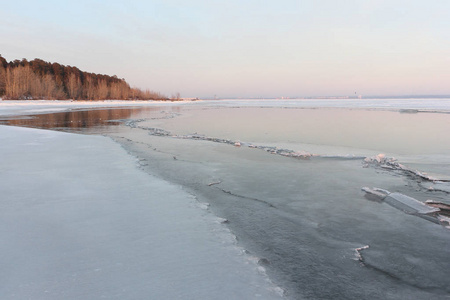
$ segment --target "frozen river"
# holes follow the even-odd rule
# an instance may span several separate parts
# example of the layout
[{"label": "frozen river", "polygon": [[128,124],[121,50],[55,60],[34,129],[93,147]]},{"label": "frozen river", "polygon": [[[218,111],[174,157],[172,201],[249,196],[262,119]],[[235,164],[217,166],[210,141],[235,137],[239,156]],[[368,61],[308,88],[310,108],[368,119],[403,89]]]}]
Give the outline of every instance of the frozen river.
[{"label": "frozen river", "polygon": [[[203,202],[208,203],[215,215],[228,220],[227,225],[237,237],[238,244],[260,259],[272,280],[286,291],[286,297],[294,299],[435,299],[450,298],[450,230],[438,222],[407,213],[386,203],[367,197],[361,187],[376,187],[409,196],[423,202],[429,199],[450,204],[448,184],[450,177],[450,102],[446,100],[377,100],[356,102],[327,100],[315,101],[244,101],[200,102],[189,104],[162,104],[144,107],[87,110],[83,109],[2,121],[9,124],[92,134],[107,134],[140,160],[141,169],[182,186]],[[378,157],[400,164],[409,170],[390,168],[386,165],[374,163]]]}]

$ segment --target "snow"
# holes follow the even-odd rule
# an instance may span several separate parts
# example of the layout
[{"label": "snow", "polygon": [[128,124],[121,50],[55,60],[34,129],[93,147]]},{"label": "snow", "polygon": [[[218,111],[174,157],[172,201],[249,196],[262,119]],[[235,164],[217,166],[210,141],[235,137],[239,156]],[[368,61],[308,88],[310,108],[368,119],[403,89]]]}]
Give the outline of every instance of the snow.
[{"label": "snow", "polygon": [[273,285],[257,264],[237,246],[234,237],[220,220],[210,213],[208,208],[180,187],[147,174],[138,168],[136,159],[127,154],[125,150],[108,138],[100,136],[88,136],[25,128],[0,126],[0,240],[0,299],[255,299],[280,299],[280,289]]}]

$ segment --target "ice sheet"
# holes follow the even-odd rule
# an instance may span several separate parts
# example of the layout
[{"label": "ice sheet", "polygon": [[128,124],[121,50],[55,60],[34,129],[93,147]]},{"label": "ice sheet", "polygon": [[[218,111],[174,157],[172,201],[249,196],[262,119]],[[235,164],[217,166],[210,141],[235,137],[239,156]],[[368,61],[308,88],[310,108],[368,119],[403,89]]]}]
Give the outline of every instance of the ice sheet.
[{"label": "ice sheet", "polygon": [[279,107],[302,108],[344,108],[377,109],[402,111],[410,113],[414,113],[418,111],[429,111],[450,112],[450,99],[234,99],[212,100],[186,101],[126,101],[116,100],[94,101],[46,100],[28,100],[24,101],[4,100],[0,100],[0,115],[13,115],[21,113],[38,113],[81,108],[106,107],[143,106],[202,106],[207,105],[213,107]]},{"label": "ice sheet", "polygon": [[287,107],[310,108],[332,107],[335,108],[350,108],[373,109],[396,110],[402,110],[406,113],[415,113],[415,110],[444,111],[450,112],[450,98],[445,98],[441,99],[425,98],[397,99],[389,99],[369,98],[367,99],[226,99],[214,101],[200,101],[195,103],[216,106],[226,106],[231,107],[235,106],[244,107]]},{"label": "ice sheet", "polygon": [[85,136],[34,129],[0,126],[0,239],[0,299],[7,299],[271,299],[279,298],[280,290],[268,281],[257,264],[236,245],[233,237],[221,222],[201,206],[195,198],[180,187],[144,173],[136,168],[137,161],[116,143],[107,138],[99,136]]},{"label": "ice sheet", "polygon": [[[173,105],[174,119],[152,115],[136,117],[152,122],[135,122],[141,126],[146,126],[177,134],[187,134],[235,140],[241,143],[241,147],[199,139],[181,139],[168,136],[149,135],[149,128],[128,127],[113,134],[127,149],[140,158],[140,166],[147,171],[181,185],[212,205],[202,205],[224,219],[215,219],[219,223],[228,220],[226,224],[239,239],[239,244],[243,245],[258,257],[252,261],[263,261],[272,279],[281,284],[296,298],[321,299],[333,298],[352,299],[441,299],[449,293],[448,269],[446,265],[449,247],[448,230],[441,226],[401,212],[375,201],[367,201],[360,190],[360,186],[373,185],[411,196],[422,201],[430,198],[445,202],[449,195],[436,189],[425,188],[413,178],[388,169],[369,167],[354,159],[334,159],[326,156],[345,155],[361,155],[374,156],[381,153],[398,158],[400,162],[415,169],[428,172],[429,166],[438,173],[448,173],[448,149],[445,145],[447,134],[449,101],[445,99],[371,100],[358,100],[240,100],[202,101],[178,104],[162,103],[149,105]],[[357,117],[373,115],[373,131],[364,131],[363,138],[348,138],[349,129],[339,130],[336,125],[327,125],[330,121],[355,119],[334,114],[325,119],[324,131],[317,131],[317,126],[290,126],[274,132],[275,124],[293,119],[273,120],[279,114],[273,111],[272,106],[285,108],[286,112],[303,111],[302,122],[326,112],[321,109],[307,110],[297,108],[332,107],[365,108],[348,114]],[[257,142],[265,146],[271,145],[288,149],[313,151],[325,156],[308,160],[300,160],[273,154],[245,146],[245,142]],[[255,114],[245,113],[243,107],[252,107],[246,111],[261,109],[271,118],[252,123]],[[317,143],[331,129],[337,131],[338,142]],[[395,145],[407,150],[399,156],[384,150]],[[194,112],[205,108],[205,125],[201,124]],[[413,145],[405,143],[407,136],[394,130],[402,130],[412,136]],[[409,120],[431,118],[432,122],[413,122],[412,127]],[[416,113],[420,110],[445,112],[440,114]],[[388,114],[396,121],[395,126],[386,123]],[[370,150],[368,142],[378,144],[381,149]],[[240,113],[241,119],[227,113],[230,109]],[[218,118],[214,112],[223,112],[225,122]],[[305,134],[297,139],[293,134],[297,131]],[[354,262],[355,248],[361,258]],[[346,139],[352,143],[346,145],[340,143]],[[409,110],[407,114],[397,112],[404,109]],[[285,128],[296,129],[289,132]]]}]

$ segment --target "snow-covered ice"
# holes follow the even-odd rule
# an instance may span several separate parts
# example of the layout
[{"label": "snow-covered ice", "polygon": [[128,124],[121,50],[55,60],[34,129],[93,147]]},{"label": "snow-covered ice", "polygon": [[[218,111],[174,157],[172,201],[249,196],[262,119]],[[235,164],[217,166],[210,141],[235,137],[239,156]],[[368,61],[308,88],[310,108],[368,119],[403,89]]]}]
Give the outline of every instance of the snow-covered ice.
[{"label": "snow-covered ice", "polygon": [[[72,109],[91,109],[109,107],[120,107],[143,106],[161,105],[162,101],[129,101],[117,100],[95,101],[80,101],[58,100],[23,100],[19,101],[15,100],[4,100],[0,102],[0,115],[5,116],[11,115],[26,114],[48,113],[55,112],[66,111]],[[168,101],[164,104],[169,105],[174,102]]]},{"label": "snow-covered ice", "polygon": [[130,107],[137,106],[141,107],[150,106],[181,106],[185,105],[196,106],[201,106],[205,105],[219,107],[279,107],[302,108],[346,108],[369,109],[376,109],[415,112],[422,111],[433,111],[450,112],[450,99],[443,99],[256,99],[235,99],[213,100],[187,101],[132,101],[116,100],[94,101],[42,100],[28,100],[24,101],[6,100],[0,101],[0,115],[11,115],[56,112],[72,109],[100,108],[105,107]]},{"label": "snow-covered ice", "polygon": [[280,299],[279,291],[264,274],[258,273],[258,265],[250,260],[228,235],[232,235],[211,213],[198,207],[197,200],[180,187],[147,174],[137,168],[137,161],[118,145],[108,138],[100,136],[88,136],[25,128],[0,126],[0,188],[1,192],[0,211],[0,299],[263,299]]}]

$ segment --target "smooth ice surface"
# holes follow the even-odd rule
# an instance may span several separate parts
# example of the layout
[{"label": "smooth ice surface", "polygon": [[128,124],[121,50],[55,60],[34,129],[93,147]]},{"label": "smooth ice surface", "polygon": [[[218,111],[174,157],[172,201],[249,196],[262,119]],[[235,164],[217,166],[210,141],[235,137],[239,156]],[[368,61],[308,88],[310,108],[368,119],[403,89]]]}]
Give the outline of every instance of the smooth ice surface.
[{"label": "smooth ice surface", "polygon": [[450,99],[429,99],[425,98],[421,99],[373,99],[367,98],[369,99],[236,99],[211,101],[200,101],[196,103],[201,104],[201,102],[207,105],[213,106],[244,107],[286,107],[309,108],[321,108],[325,107],[334,108],[351,108],[374,109],[397,110],[411,110],[406,112],[414,113],[414,110],[429,110],[450,111]]},{"label": "smooth ice surface", "polygon": [[97,136],[86,136],[42,130],[4,126],[0,126],[0,267],[0,299],[254,299],[280,299],[276,289],[261,272],[261,268],[235,245],[234,238],[220,221],[201,206],[195,198],[179,187],[140,171],[136,166],[137,161],[116,143],[105,137]]}]

